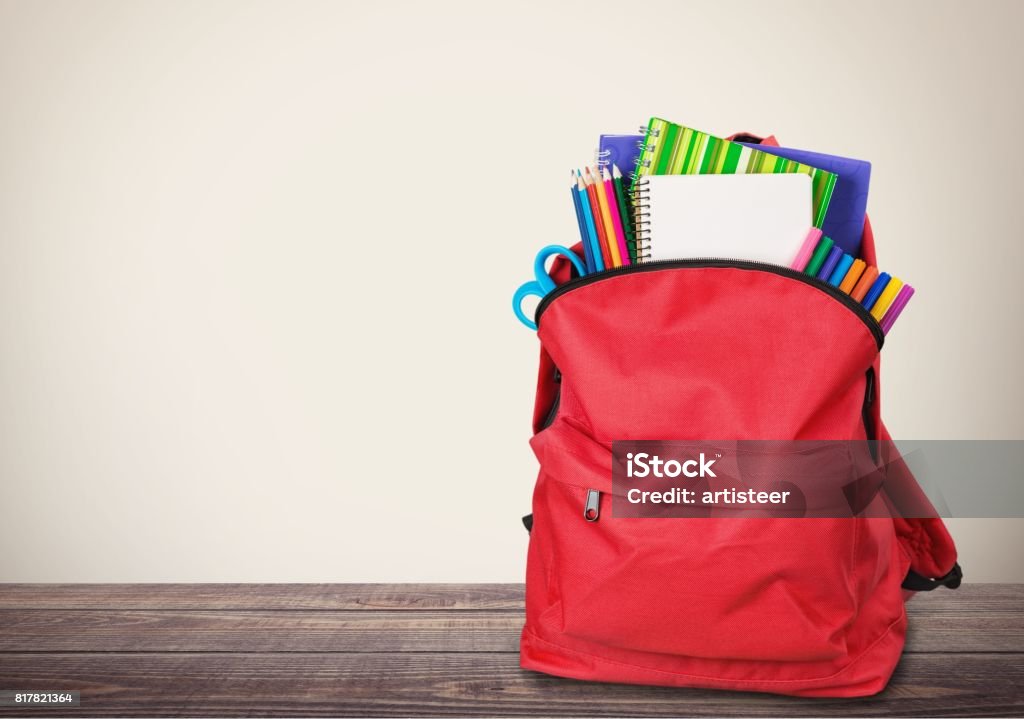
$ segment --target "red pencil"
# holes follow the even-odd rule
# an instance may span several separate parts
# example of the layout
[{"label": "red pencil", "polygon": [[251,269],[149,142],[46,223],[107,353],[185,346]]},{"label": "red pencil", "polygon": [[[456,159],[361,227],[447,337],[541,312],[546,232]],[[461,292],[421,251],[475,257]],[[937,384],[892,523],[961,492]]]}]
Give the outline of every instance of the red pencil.
[{"label": "red pencil", "polygon": [[599,219],[601,216],[600,206],[596,194],[595,182],[587,168],[584,173],[584,180],[586,185],[587,193],[591,210],[594,214],[596,228],[599,236],[599,244],[605,268],[610,269],[614,267],[613,262],[608,245],[608,239],[603,224]]}]

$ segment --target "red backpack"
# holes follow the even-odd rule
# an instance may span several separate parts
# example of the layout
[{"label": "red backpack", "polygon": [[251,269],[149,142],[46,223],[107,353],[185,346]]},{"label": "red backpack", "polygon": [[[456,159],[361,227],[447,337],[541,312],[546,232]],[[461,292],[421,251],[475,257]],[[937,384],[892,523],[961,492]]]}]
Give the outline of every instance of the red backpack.
[{"label": "red backpack", "polygon": [[[547,295],[536,310],[541,356],[531,444],[541,466],[533,497],[526,583],[526,621],[521,640],[521,667],[554,675],[599,681],[759,691],[793,695],[853,697],[882,691],[902,654],[907,623],[904,602],[915,591],[960,584],[954,544],[940,519],[864,518],[615,518],[611,510],[611,443],[615,440],[667,439],[888,440],[878,401],[879,352],[884,336],[871,318],[799,272],[741,262],[693,260],[645,265],[574,279]],[[866,222],[861,257],[876,264],[871,225]],[[567,261],[551,269],[556,283],[570,280]],[[910,472],[898,461],[886,470]]]}]

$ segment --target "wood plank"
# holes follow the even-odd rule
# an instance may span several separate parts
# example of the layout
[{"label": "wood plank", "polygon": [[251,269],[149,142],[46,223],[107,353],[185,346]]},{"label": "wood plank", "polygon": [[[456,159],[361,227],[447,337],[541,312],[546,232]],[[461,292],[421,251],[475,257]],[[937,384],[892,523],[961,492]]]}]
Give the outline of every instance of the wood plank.
[{"label": "wood plank", "polygon": [[[412,651],[451,652],[517,652],[523,617],[522,612],[487,610],[475,611],[316,611],[48,610],[0,610],[0,652],[113,652],[389,652]],[[996,613],[963,610],[958,613],[918,611],[921,605],[911,605],[907,651],[959,653],[1017,651],[1024,649],[1024,605],[1013,611]]]},{"label": "wood plank", "polygon": [[[520,670],[514,654],[402,654],[0,654],[0,685],[11,688],[80,690],[83,706],[74,711],[75,716],[425,716],[429,715],[556,716],[672,716],[817,716],[836,714],[851,716],[1019,716],[1024,714],[1024,656],[1017,654],[907,655],[888,689],[876,698],[855,700],[801,699],[740,693],[577,682]],[[69,715],[68,708],[32,709],[32,716]]]},{"label": "wood plank", "polygon": [[523,610],[524,591],[523,584],[216,584],[0,584],[0,609],[103,609],[113,607],[120,609],[312,610],[350,610],[383,609],[408,610]]},{"label": "wood plank", "polygon": [[[420,610],[523,610],[524,590],[522,584],[136,584],[15,584],[0,584],[0,609],[103,609],[113,607],[120,609],[311,610],[364,610],[371,609]],[[967,605],[978,611],[1014,611],[1024,604],[1024,584],[966,584],[956,591],[941,590],[917,595],[909,605],[914,611],[959,612]]]}]

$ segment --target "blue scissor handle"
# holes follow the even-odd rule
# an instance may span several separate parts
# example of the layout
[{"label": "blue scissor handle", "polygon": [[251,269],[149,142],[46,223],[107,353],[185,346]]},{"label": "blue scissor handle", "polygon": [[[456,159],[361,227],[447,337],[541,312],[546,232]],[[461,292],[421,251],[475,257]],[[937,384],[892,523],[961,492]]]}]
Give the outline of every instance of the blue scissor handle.
[{"label": "blue scissor handle", "polygon": [[557,286],[547,273],[545,269],[546,260],[555,255],[562,255],[571,261],[580,276],[586,275],[586,267],[576,254],[566,247],[558,245],[550,245],[541,249],[536,255],[534,265],[534,273],[536,280],[527,282],[518,288],[513,297],[513,309],[516,316],[524,325],[533,330],[537,330],[537,325],[522,312],[522,300],[531,295],[542,299],[545,295]]}]

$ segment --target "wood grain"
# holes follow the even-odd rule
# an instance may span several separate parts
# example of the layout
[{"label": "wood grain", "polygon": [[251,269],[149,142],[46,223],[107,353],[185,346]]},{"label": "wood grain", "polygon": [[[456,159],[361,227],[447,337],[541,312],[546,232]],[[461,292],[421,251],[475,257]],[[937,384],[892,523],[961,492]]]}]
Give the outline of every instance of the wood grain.
[{"label": "wood grain", "polygon": [[283,610],[367,610],[384,609],[407,610],[522,610],[524,605],[523,584],[165,584],[0,584],[0,609],[50,608],[67,609],[205,609],[228,610],[264,609]]},{"label": "wood grain", "polygon": [[[955,709],[956,715],[1020,716],[1024,711],[1020,688],[1024,681],[1024,664],[1003,654],[906,655],[891,686],[879,697],[858,700],[796,699],[769,695],[577,682],[520,670],[516,654],[461,654],[405,653],[361,655],[313,654],[0,654],[0,673],[6,684],[20,688],[54,688],[54,677],[60,677],[60,689],[81,690],[83,704],[74,715],[103,716],[243,716],[427,716],[431,715],[512,716],[530,715],[629,716],[821,716],[829,713],[854,716],[941,716]],[[33,709],[32,716],[48,713]]]},{"label": "wood grain", "polygon": [[[518,668],[518,636],[522,623],[522,585],[171,585],[0,585],[0,688],[80,690],[84,704],[77,708],[32,708],[31,716],[357,716],[691,715],[748,716],[1022,716],[1024,707],[1024,585],[966,585],[959,590],[919,595],[908,606],[911,626],[906,654],[888,689],[878,697],[856,700],[801,700],[765,695],[576,682],[524,671]],[[25,710],[0,709],[0,716],[25,716]]]},{"label": "wood grain", "polygon": [[[406,611],[241,611],[219,612],[208,610],[18,610],[0,610],[0,652],[44,651],[49,652],[277,652],[300,651],[361,653],[415,651],[448,652],[517,652],[523,612],[484,610],[474,612]],[[912,606],[906,652],[972,653],[977,652],[1015,652],[1024,647],[1024,606],[1017,611],[990,613],[971,610],[955,613],[931,613]]]}]

